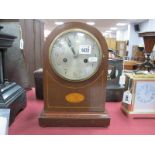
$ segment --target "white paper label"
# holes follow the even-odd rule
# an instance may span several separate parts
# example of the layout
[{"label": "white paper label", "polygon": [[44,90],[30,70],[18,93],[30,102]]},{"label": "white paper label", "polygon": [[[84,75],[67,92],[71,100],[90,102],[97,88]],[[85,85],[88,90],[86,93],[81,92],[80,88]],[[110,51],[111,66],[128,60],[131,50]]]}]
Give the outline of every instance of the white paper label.
[{"label": "white paper label", "polygon": [[123,102],[129,104],[133,103],[132,102],[132,95],[129,90],[128,90],[124,92],[123,97]]},{"label": "white paper label", "polygon": [[97,62],[98,58],[96,57],[89,57],[88,60],[88,62]]},{"label": "white paper label", "polygon": [[79,48],[79,54],[91,54],[91,46],[89,45],[80,45]]},{"label": "white paper label", "polygon": [[7,133],[8,124],[7,119],[6,117],[0,117],[0,135],[6,135]]},{"label": "white paper label", "polygon": [[20,49],[22,49],[23,51],[24,47],[24,42],[22,38],[20,41]]},{"label": "white paper label", "polygon": [[120,77],[119,82],[120,85],[124,85],[125,83],[125,75],[123,73]]}]

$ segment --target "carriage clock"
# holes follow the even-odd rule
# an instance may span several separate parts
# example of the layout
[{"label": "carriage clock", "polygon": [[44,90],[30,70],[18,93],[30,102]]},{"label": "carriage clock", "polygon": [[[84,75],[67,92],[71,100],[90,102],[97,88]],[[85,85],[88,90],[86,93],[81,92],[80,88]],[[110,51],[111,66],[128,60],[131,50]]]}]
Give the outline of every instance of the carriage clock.
[{"label": "carriage clock", "polygon": [[110,118],[107,113],[105,109],[105,100],[107,76],[108,58],[107,45],[105,39],[99,31],[93,27],[83,23],[79,22],[70,22],[57,27],[48,37],[45,43],[44,50],[43,70],[44,90],[44,108],[39,118],[39,124],[44,127],[49,126],[68,126],[79,127],[77,126],[85,127],[90,126],[107,127],[110,123]]}]

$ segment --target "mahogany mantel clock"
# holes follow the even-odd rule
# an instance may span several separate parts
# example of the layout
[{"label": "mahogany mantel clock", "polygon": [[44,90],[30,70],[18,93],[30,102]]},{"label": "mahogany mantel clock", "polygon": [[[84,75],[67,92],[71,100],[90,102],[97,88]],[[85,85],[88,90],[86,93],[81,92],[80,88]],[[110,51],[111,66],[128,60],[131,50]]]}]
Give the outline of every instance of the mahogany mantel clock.
[{"label": "mahogany mantel clock", "polygon": [[105,107],[105,95],[107,76],[108,57],[107,46],[105,39],[99,31],[93,27],[83,23],[77,22],[70,22],[60,26],[55,29],[48,37],[45,44],[44,51],[44,69],[43,73],[44,87],[44,109],[40,116],[39,120],[39,124],[42,126],[104,126],[105,127],[109,125],[110,119],[106,112]]}]

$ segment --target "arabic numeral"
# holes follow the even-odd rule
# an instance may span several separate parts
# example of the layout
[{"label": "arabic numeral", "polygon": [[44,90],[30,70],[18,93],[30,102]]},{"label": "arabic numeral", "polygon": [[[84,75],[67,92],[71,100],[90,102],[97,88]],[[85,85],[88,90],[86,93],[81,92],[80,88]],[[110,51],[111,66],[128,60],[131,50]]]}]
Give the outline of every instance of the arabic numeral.
[{"label": "arabic numeral", "polygon": [[85,53],[89,53],[89,48],[82,48],[81,51]]}]

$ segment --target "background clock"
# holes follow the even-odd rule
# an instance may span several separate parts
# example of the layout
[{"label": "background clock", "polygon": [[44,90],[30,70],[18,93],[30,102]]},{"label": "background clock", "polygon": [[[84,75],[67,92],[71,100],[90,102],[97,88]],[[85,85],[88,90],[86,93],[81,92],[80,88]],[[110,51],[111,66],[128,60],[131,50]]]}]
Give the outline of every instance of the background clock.
[{"label": "background clock", "polygon": [[125,92],[123,93],[129,92],[130,99],[131,97],[131,102],[128,103],[123,100],[122,105],[122,109],[125,113],[130,114],[133,118],[140,117],[155,117],[155,79],[155,74],[140,74],[126,73]]},{"label": "background clock", "polygon": [[57,27],[48,37],[45,43],[44,50],[43,72],[44,90],[44,107],[43,111],[40,116],[39,121],[40,126],[104,126],[108,126],[110,122],[110,119],[105,109],[105,97],[107,77],[108,59],[107,45],[105,39],[99,31],[93,27],[83,23],[77,22],[72,22],[70,23],[66,23],[62,25]]}]

